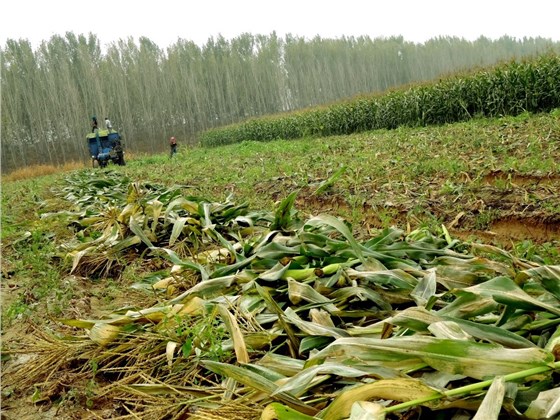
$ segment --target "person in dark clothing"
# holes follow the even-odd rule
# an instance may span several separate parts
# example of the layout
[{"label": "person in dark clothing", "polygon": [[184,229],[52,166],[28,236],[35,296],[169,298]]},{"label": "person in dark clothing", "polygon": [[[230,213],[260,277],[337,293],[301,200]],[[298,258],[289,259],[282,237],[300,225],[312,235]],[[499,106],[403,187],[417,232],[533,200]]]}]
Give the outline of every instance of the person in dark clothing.
[{"label": "person in dark clothing", "polygon": [[172,158],[174,154],[178,153],[177,152],[177,142],[175,137],[171,137],[169,141],[170,147],[170,158]]},{"label": "person in dark clothing", "polygon": [[93,115],[91,124],[92,128],[92,133],[95,133],[98,128],[98,122],[96,116],[94,116]]}]

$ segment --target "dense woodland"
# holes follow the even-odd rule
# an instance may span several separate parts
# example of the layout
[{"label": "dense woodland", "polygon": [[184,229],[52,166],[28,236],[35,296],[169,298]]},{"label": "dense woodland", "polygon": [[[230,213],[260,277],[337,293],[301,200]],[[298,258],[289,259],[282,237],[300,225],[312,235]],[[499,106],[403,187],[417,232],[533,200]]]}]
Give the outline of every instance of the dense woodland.
[{"label": "dense woodland", "polygon": [[1,51],[1,107],[2,173],[33,164],[57,164],[88,158],[85,136],[90,131],[90,119],[95,114],[101,123],[107,115],[124,138],[126,149],[136,152],[158,152],[167,146],[167,138],[172,134],[184,142],[194,143],[200,131],[257,116],[304,108],[361,94],[384,91],[396,86],[442,77],[448,74],[550,51],[560,51],[560,43],[540,38],[515,39],[505,36],[495,41],[482,37],[475,41],[446,37],[435,38],[422,44],[407,42],[401,37],[378,39],[347,37],[336,39],[315,38],[311,40],[295,36],[257,35],[245,34],[230,40],[219,37],[210,39],[202,46],[180,39],[165,50],[146,38],[122,40],[103,47],[96,36],[68,34],[54,37],[34,49],[27,40],[9,40]]}]

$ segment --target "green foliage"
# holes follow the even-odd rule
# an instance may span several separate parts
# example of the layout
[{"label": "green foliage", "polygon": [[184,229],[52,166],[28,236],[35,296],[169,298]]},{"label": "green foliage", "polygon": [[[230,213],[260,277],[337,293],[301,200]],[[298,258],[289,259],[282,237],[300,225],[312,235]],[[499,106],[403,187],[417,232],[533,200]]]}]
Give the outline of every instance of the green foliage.
[{"label": "green foliage", "polygon": [[[199,359],[208,359],[218,361],[222,361],[229,357],[229,352],[225,351],[222,346],[222,342],[227,338],[227,331],[214,313],[213,316],[201,317],[181,317],[177,316],[174,320],[174,330],[169,336],[181,344],[181,356],[186,359],[193,357]],[[161,327],[166,328],[165,324]]]},{"label": "green foliage", "polygon": [[295,214],[294,203],[298,192],[295,191],[290,194],[279,204],[278,208],[275,213],[274,220],[271,226],[271,230],[280,230],[287,231],[294,228],[293,223],[293,217]]},{"label": "green foliage", "polygon": [[544,264],[554,264],[554,262],[560,260],[560,248],[553,243],[548,242],[541,244],[536,244],[530,240],[524,240],[514,245],[513,253],[520,258],[538,262]]},{"label": "green foliage", "polygon": [[415,126],[438,125],[468,120],[476,116],[496,117],[531,112],[547,112],[560,106],[560,56],[551,54],[524,61],[514,61],[489,69],[463,75],[456,75],[431,84],[418,85],[389,92],[385,94],[358,98],[347,102],[314,108],[285,115],[269,116],[221,128],[209,130],[201,134],[200,141],[203,146],[217,146],[240,142],[244,140],[267,141],[278,139],[290,139],[312,136],[319,137],[354,133],[367,130],[392,129],[402,126]]}]

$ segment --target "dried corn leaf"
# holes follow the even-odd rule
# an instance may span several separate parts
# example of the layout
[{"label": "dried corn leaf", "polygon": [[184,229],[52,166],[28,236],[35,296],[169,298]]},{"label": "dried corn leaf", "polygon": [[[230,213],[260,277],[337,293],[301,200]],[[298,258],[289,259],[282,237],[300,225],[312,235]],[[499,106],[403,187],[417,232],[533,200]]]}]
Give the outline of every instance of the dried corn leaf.
[{"label": "dried corn leaf", "polygon": [[122,328],[117,326],[103,323],[97,323],[90,329],[88,334],[91,340],[100,345],[104,347],[115,341],[121,332]]},{"label": "dried corn leaf", "polygon": [[493,381],[483,400],[483,401],[472,420],[497,420],[501,410],[505,393],[505,382],[503,376],[498,376]]},{"label": "dried corn leaf", "polygon": [[325,411],[320,414],[320,418],[326,420],[340,420],[349,417],[353,404],[359,401],[366,401],[374,399],[378,399],[398,401],[408,401],[415,400],[440,394],[437,390],[428,386],[420,380],[409,378],[398,378],[396,379],[390,379],[380,380],[370,384],[358,385],[340,393],[328,407]]},{"label": "dried corn leaf", "polygon": [[[269,396],[277,389],[277,385],[260,375],[245,368],[218,362],[205,360],[200,362],[208,369],[224,377],[233,379],[249,387],[264,393]],[[307,415],[315,415],[319,410],[302,402],[298,399],[286,393],[279,393],[274,395],[274,399],[282,402],[290,407]]]},{"label": "dried corn leaf", "polygon": [[225,325],[229,332],[233,342],[233,345],[237,360],[238,363],[243,364],[249,363],[249,357],[246,345],[243,336],[236,319],[227,309],[224,305],[217,305],[218,311],[223,320]]}]

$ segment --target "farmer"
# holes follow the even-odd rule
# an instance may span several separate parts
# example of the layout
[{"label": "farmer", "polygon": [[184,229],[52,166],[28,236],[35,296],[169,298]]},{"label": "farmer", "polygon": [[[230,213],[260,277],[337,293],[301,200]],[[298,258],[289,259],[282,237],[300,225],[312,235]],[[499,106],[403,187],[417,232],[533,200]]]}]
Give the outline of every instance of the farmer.
[{"label": "farmer", "polygon": [[170,158],[172,158],[174,154],[178,153],[177,152],[177,143],[176,138],[172,136],[169,141],[170,149]]},{"label": "farmer", "polygon": [[92,120],[91,124],[92,128],[92,133],[94,133],[96,132],[98,128],[98,124],[96,116],[92,116]]},{"label": "farmer", "polygon": [[112,126],[111,122],[108,117],[105,117],[105,124],[108,131],[111,132],[112,128]]}]

